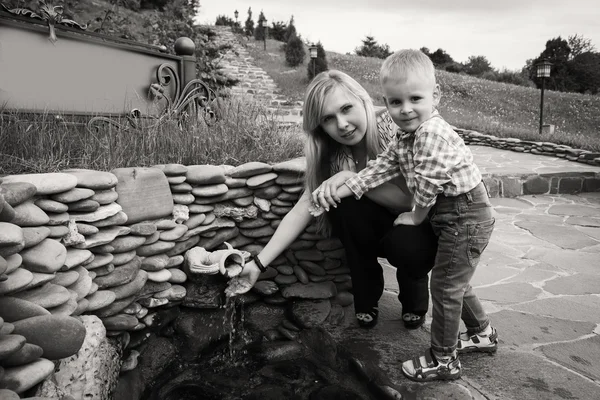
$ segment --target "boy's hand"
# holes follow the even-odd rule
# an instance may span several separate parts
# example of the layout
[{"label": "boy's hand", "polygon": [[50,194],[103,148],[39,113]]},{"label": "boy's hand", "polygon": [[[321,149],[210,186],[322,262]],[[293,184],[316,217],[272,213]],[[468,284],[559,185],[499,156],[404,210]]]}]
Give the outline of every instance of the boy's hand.
[{"label": "boy's hand", "polygon": [[407,212],[399,214],[399,215],[395,220],[393,224],[394,226],[399,225],[409,225],[414,226],[418,224],[415,221],[415,213],[411,211],[412,212]]}]

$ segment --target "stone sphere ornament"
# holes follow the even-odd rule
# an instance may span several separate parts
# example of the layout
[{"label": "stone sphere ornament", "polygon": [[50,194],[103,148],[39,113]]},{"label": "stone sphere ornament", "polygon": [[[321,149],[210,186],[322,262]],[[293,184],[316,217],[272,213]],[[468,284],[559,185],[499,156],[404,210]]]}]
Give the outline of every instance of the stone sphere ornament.
[{"label": "stone sphere ornament", "polygon": [[195,44],[191,38],[185,37],[180,37],[175,41],[174,46],[174,50],[177,55],[182,56],[190,56],[194,55],[195,49]]}]

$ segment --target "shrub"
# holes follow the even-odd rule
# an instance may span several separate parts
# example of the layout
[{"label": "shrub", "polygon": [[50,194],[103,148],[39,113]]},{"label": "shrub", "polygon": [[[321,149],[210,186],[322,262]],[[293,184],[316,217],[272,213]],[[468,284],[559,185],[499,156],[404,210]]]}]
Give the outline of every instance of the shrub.
[{"label": "shrub", "polygon": [[268,26],[263,26],[266,19],[265,15],[264,15],[263,11],[261,11],[258,18],[258,25],[256,29],[255,27],[254,34],[255,40],[259,41],[263,41],[264,40],[267,33]]},{"label": "shrub", "polygon": [[448,65],[446,65],[444,69],[449,72],[455,73],[459,73],[463,72],[464,68],[464,67],[461,63],[455,62]]},{"label": "shrub", "polygon": [[288,65],[292,67],[295,67],[303,63],[305,55],[304,45],[301,39],[297,36],[292,36],[288,41],[286,47],[285,54],[285,58]]},{"label": "shrub", "polygon": [[311,59],[307,67],[307,73],[309,81],[313,79],[315,76],[321,72],[328,70],[328,65],[325,51],[322,45],[319,41],[316,46],[317,46],[317,59]]},{"label": "shrub", "polygon": [[273,39],[282,42],[286,41],[285,40],[285,36],[287,29],[287,25],[282,21],[276,21],[278,22],[273,22],[272,25],[269,30],[269,37]]},{"label": "shrub", "polygon": [[292,15],[291,18],[284,35],[284,43],[287,43],[291,37],[297,36],[297,32],[294,23],[294,18]]}]

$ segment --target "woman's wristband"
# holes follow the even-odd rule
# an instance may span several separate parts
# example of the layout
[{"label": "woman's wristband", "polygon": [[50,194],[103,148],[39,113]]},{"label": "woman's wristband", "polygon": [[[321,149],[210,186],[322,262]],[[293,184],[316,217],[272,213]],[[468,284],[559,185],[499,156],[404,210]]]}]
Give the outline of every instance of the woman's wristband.
[{"label": "woman's wristband", "polygon": [[253,260],[256,264],[261,272],[266,272],[267,269],[262,263],[258,257],[258,255],[253,255],[252,258]]}]

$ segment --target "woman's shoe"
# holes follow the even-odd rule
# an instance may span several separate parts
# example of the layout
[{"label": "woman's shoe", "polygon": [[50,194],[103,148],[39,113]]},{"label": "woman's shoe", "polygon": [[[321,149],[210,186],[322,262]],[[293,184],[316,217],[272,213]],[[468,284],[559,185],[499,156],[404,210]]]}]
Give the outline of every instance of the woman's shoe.
[{"label": "woman's shoe", "polygon": [[420,316],[416,314],[410,313],[403,313],[402,318],[405,328],[410,329],[416,329],[420,327],[424,324],[425,320],[425,316]]},{"label": "woman's shoe", "polygon": [[441,359],[436,358],[431,348],[421,356],[414,357],[412,360],[407,361],[402,364],[402,372],[408,379],[419,382],[426,382],[436,380],[454,380],[460,378],[461,374],[461,365],[458,356],[448,357]]},{"label": "woman's shoe", "polygon": [[373,307],[370,311],[357,313],[355,315],[358,323],[360,327],[366,328],[370,328],[374,327],[377,323],[378,315],[378,307]]}]

